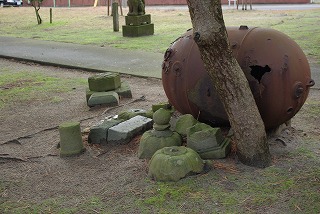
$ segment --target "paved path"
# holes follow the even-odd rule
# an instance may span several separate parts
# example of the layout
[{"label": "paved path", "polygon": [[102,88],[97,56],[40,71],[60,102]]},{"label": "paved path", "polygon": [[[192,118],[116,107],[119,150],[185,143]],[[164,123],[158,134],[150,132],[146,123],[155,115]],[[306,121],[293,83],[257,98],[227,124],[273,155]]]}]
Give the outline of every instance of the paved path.
[{"label": "paved path", "polygon": [[0,57],[7,58],[12,58],[35,62],[42,64],[73,68],[79,68],[87,70],[104,71],[110,71],[133,75],[136,76],[161,78],[161,66],[163,59],[163,54],[138,51],[121,50],[119,49],[108,47],[99,47],[95,46],[66,43],[29,39],[6,37],[0,37]]},{"label": "paved path", "polygon": [[[136,76],[161,78],[161,66],[163,59],[163,54],[146,52],[140,51],[124,50],[108,47],[99,47],[95,46],[56,42],[31,39],[4,37],[0,37],[0,57],[7,58],[13,58],[35,62],[43,64],[72,68],[78,68],[87,70],[104,71],[112,71]],[[284,4],[271,5],[259,4],[254,6],[254,10],[299,10],[316,8],[320,8],[320,4]],[[319,72],[319,66],[315,64],[311,65],[312,75],[315,78],[316,82],[320,82]],[[159,10],[166,9],[187,9],[187,6],[153,6]],[[223,9],[231,9],[234,7],[225,5],[224,4]]]}]

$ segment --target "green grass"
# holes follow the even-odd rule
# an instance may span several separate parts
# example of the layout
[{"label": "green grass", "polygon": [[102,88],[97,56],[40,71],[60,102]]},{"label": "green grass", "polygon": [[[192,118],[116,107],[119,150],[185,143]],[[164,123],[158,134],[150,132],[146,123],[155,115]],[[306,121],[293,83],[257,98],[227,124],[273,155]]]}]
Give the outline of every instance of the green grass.
[{"label": "green grass", "polygon": [[[146,179],[143,187],[140,186],[137,193],[134,191],[128,191],[119,197],[114,197],[108,194],[88,195],[84,196],[78,195],[68,199],[62,197],[45,199],[36,203],[25,200],[9,201],[2,199],[0,206],[0,213],[127,213],[131,211],[135,213],[240,213],[263,213],[267,210],[272,213],[320,213],[320,170],[319,159],[305,155],[300,146],[290,152],[289,157],[284,157],[280,160],[282,164],[277,164],[265,169],[257,169],[235,164],[232,161],[225,165],[225,169],[214,169],[206,174],[193,176],[185,178],[177,182],[156,182]],[[4,194],[5,189],[10,189],[15,184],[1,181],[0,184],[0,194]],[[236,172],[227,170],[232,167],[236,169]],[[70,202],[70,200],[78,202],[76,203]],[[305,147],[309,147],[308,143]]]},{"label": "green grass", "polygon": [[87,80],[80,78],[59,78],[45,75],[41,73],[32,70],[28,70],[17,72],[12,72],[11,68],[5,67],[0,67],[0,109],[5,106],[9,106],[15,103],[20,102],[29,102],[39,100],[44,101],[48,101],[53,103],[57,103],[63,101],[63,98],[58,96],[61,93],[66,93],[71,91],[75,88],[79,86],[83,86],[87,84]]},{"label": "green grass", "polygon": [[[106,11],[105,7],[71,8],[53,8],[53,24],[48,23],[49,17],[49,8],[41,8],[40,13],[44,21],[43,25],[37,25],[34,13],[33,8],[29,7],[21,8],[7,8],[1,10],[2,16],[0,23],[1,35],[6,36],[32,38],[55,41],[103,46],[110,46],[123,49],[137,49],[145,51],[163,53],[172,42],[192,26],[188,11],[184,10],[147,10],[152,16],[152,21],[155,26],[155,32],[154,36],[141,37],[137,38],[126,38],[122,36],[122,32],[113,32],[112,21],[112,17],[106,15]],[[319,23],[320,17],[320,9],[315,9],[311,10],[291,11],[250,11],[224,10],[224,17],[226,26],[236,26],[243,25],[273,28],[281,31],[293,38],[302,48],[308,56],[320,61],[320,27]],[[124,25],[124,17],[120,16],[120,26]]]},{"label": "green grass", "polygon": [[[121,198],[103,194],[84,196],[75,195],[72,200],[78,202],[70,204],[66,198],[48,198],[36,203],[26,200],[8,201],[5,196],[10,188],[18,188],[22,184],[0,180],[0,213],[126,213],[134,208],[137,213],[262,213],[267,211],[277,213],[320,213],[320,169],[319,158],[317,142],[306,137],[302,141],[301,146],[291,150],[288,154],[271,167],[261,170],[234,164],[238,172],[229,172],[228,170],[214,169],[207,174],[189,177],[176,182],[155,182],[147,180],[145,186],[141,187],[138,194],[129,191]],[[139,49],[152,52],[163,52],[172,41],[191,27],[189,15],[187,11],[180,11],[152,12],[152,18],[156,28],[154,36],[138,38],[123,38],[121,33],[114,33],[111,26],[112,18],[105,15],[105,11],[100,8],[54,8],[54,24],[47,23],[48,18],[46,14],[47,8],[42,8],[40,12],[43,16],[44,24],[37,26],[32,8],[7,8],[1,10],[1,18],[0,23],[1,35],[78,43],[82,44],[107,45],[119,48],[130,49]],[[252,26],[271,27],[282,31],[295,39],[298,43],[309,56],[319,60],[320,28],[318,22],[320,14],[320,10],[300,11],[250,11],[246,12],[229,10],[224,15],[227,26],[245,24]],[[9,67],[0,67],[0,108],[4,107],[9,103],[32,101],[38,99],[55,103],[63,100],[58,93],[68,93],[75,87],[87,85],[87,80],[79,78],[69,79],[64,79],[44,74],[37,70],[30,70],[14,71]],[[319,116],[319,103],[315,101],[309,101],[305,110],[313,116]]]}]

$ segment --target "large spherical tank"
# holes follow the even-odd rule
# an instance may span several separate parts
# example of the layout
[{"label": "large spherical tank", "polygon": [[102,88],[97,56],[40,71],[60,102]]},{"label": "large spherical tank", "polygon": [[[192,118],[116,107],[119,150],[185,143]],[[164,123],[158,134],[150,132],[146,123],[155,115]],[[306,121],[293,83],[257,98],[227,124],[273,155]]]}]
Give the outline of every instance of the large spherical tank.
[{"label": "large spherical tank", "polygon": [[[311,79],[310,68],[306,57],[301,49],[294,41],[284,34],[278,31],[272,29],[256,28],[249,28],[245,26],[239,27],[227,27],[228,36],[231,49],[247,78],[262,118],[264,122],[266,129],[274,128],[291,119],[300,109],[304,103],[308,95],[310,87],[314,85],[314,81]],[[193,116],[201,121],[208,122],[218,125],[224,125],[228,123],[228,118],[211,80],[205,69],[201,59],[199,50],[192,36],[192,30],[190,30],[171,44],[165,54],[162,69],[162,80],[164,89],[169,101],[179,112],[192,114]]]}]

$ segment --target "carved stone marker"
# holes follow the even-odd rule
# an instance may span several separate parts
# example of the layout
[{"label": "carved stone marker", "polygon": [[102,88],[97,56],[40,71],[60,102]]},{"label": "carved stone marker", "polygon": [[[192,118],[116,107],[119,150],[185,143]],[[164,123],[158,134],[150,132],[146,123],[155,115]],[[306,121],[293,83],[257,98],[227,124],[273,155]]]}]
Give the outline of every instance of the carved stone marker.
[{"label": "carved stone marker", "polygon": [[145,14],[145,4],[144,0],[128,0],[129,11],[126,17],[125,18],[125,25],[122,26],[123,36],[126,37],[136,37],[149,35],[153,35],[154,33],[154,24],[151,23],[151,15],[149,14]]}]

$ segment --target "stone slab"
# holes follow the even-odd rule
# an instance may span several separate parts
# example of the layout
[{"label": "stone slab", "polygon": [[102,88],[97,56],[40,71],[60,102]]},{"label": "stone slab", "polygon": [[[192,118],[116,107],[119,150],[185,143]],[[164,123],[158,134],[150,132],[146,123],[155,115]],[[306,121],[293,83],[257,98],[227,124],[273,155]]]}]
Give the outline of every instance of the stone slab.
[{"label": "stone slab", "polygon": [[92,127],[90,130],[88,137],[88,143],[93,144],[102,144],[107,142],[108,133],[108,129],[124,121],[122,120],[105,120],[103,123]]},{"label": "stone slab", "polygon": [[151,128],[153,123],[153,120],[149,118],[138,115],[130,119],[108,129],[108,135],[107,142],[110,143],[114,143],[125,144],[130,142],[134,137],[143,132]]},{"label": "stone slab", "polygon": [[117,93],[113,91],[109,92],[96,92],[91,95],[87,103],[89,107],[92,107],[98,105],[113,106],[117,106],[119,103],[119,97]]},{"label": "stone slab", "polygon": [[123,25],[122,28],[123,36],[126,37],[137,37],[142,36],[153,35],[154,33],[154,24],[144,24],[146,25],[133,26],[127,25]]}]

